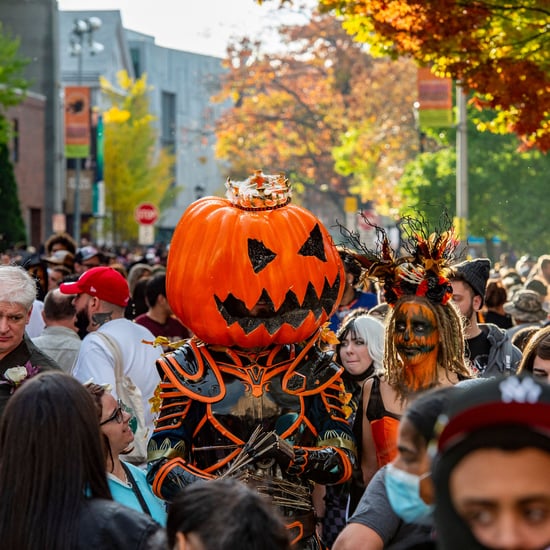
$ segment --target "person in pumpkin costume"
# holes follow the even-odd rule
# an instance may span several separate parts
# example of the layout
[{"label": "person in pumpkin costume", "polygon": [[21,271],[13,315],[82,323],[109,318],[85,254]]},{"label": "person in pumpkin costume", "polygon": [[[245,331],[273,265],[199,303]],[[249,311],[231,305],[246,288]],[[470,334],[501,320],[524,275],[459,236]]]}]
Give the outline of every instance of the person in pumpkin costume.
[{"label": "person in pumpkin costume", "polygon": [[366,270],[366,276],[378,280],[383,287],[385,299],[390,308],[386,323],[386,342],[384,356],[384,373],[380,376],[372,376],[363,386],[362,413],[353,429],[360,442],[361,469],[365,486],[379,469],[393,460],[397,454],[397,432],[401,416],[412,396],[429,388],[453,385],[461,380],[470,378],[471,374],[464,360],[464,338],[462,321],[458,310],[451,300],[453,293],[448,277],[458,243],[450,220],[444,214],[437,229],[429,235],[424,222],[406,218],[401,224],[405,237],[402,244],[405,253],[399,257],[393,249],[383,228],[375,227],[379,238],[376,250],[367,249],[356,235],[342,228],[351,245],[357,252],[356,257]]},{"label": "person in pumpkin costume", "polygon": [[321,350],[320,337],[343,291],[344,269],[337,250],[322,223],[306,209],[291,204],[289,182],[283,175],[266,175],[259,171],[243,182],[227,181],[227,198],[206,197],[191,204],[182,217],[172,239],[167,265],[167,297],[175,314],[195,334],[191,339],[156,363],[165,377],[160,387],[161,404],[156,428],[149,445],[149,480],[156,494],[169,501],[194,480],[233,476],[253,485],[276,504],[285,518],[296,548],[322,548],[316,534],[311,492],[314,483],[337,484],[349,480],[355,460],[355,441],[343,410],[345,395],[341,381],[341,368],[332,361],[333,352]]}]

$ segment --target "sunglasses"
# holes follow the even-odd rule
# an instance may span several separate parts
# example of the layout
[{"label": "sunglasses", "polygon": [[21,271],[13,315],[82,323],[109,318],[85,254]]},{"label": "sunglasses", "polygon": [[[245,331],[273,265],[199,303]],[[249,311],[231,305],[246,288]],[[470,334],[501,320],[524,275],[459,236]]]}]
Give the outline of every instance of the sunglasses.
[{"label": "sunglasses", "polygon": [[112,415],[105,420],[99,423],[100,427],[101,426],[110,422],[115,421],[119,424],[123,422],[124,404],[120,401],[117,402],[118,406],[117,409],[114,411]]}]

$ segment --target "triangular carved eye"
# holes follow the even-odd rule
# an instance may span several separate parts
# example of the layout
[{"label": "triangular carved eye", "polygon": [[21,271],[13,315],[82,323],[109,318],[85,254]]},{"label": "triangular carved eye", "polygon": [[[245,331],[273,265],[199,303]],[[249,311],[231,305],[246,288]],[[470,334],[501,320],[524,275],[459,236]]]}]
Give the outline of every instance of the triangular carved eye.
[{"label": "triangular carved eye", "polygon": [[320,228],[318,224],[316,224],[305,243],[303,244],[298,253],[298,254],[306,256],[314,256],[321,260],[321,261],[326,262],[326,254],[325,256],[323,237]]},{"label": "triangular carved eye", "polygon": [[261,241],[253,239],[248,239],[248,253],[254,272],[257,273],[264,269],[268,264],[274,260],[277,254],[272,251],[264,245]]}]

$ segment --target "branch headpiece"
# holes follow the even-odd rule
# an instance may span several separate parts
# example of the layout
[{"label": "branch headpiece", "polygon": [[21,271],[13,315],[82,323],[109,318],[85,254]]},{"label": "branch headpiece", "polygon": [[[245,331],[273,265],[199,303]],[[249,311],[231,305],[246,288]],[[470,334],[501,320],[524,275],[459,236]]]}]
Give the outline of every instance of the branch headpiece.
[{"label": "branch headpiece", "polygon": [[386,302],[393,306],[398,299],[406,295],[423,296],[435,303],[446,304],[452,296],[452,287],[448,278],[451,271],[450,267],[456,260],[455,252],[459,243],[450,219],[445,212],[439,221],[438,226],[432,233],[428,233],[427,222],[423,219],[418,220],[408,217],[402,218],[401,225],[403,240],[401,244],[404,254],[400,256],[392,247],[385,229],[371,223],[365,215],[361,213],[364,221],[376,231],[376,246],[374,250],[367,248],[361,241],[358,233],[350,231],[340,225],[341,233],[345,236],[349,246],[357,251],[354,255],[365,269],[365,277],[379,280],[382,285]]}]

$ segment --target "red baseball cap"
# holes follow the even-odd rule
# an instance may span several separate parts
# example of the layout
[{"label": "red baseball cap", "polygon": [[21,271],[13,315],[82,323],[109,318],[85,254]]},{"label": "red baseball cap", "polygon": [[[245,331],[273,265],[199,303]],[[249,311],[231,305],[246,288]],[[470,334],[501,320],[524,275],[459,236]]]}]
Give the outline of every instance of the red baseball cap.
[{"label": "red baseball cap", "polygon": [[124,307],[128,304],[130,297],[128,284],[124,276],[114,269],[106,266],[101,266],[90,269],[82,274],[76,282],[62,283],[59,288],[63,294],[87,294],[109,303]]}]

